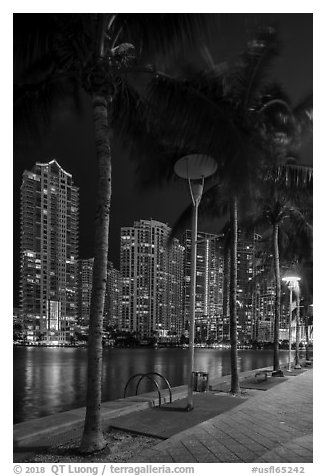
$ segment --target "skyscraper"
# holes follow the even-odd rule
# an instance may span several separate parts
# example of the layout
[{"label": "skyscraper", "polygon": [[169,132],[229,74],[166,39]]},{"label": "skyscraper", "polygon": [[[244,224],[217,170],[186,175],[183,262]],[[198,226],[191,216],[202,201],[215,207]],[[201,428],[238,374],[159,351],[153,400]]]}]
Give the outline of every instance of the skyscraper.
[{"label": "skyscraper", "polygon": [[256,280],[253,307],[254,305],[254,327],[253,340],[271,342],[274,340],[274,330],[275,308],[275,285],[271,278],[267,279],[262,276],[258,276]]},{"label": "skyscraper", "polygon": [[94,258],[90,258],[86,259],[79,259],[78,262],[78,324],[82,326],[88,326],[89,324],[91,300],[92,287]]},{"label": "skyscraper", "polygon": [[121,285],[121,275],[120,271],[114,268],[113,263],[109,261],[108,264],[107,285],[106,290],[106,296],[104,308],[104,325],[113,327],[120,330],[121,324],[121,294],[122,290]]},{"label": "skyscraper", "polygon": [[260,235],[253,233],[246,233],[239,229],[238,234],[237,265],[238,265],[237,282],[237,295],[238,337],[240,342],[247,342],[253,339],[254,321],[254,302],[255,284],[254,279],[256,272],[256,242],[260,239]]},{"label": "skyscraper", "polygon": [[[222,316],[223,308],[223,274],[224,270],[223,255],[223,250],[221,237],[217,235],[199,232],[197,236],[196,288],[196,293],[195,316],[196,326],[200,328],[201,322],[205,326],[207,337],[217,339],[219,318]],[[184,294],[184,306],[185,328],[190,317],[190,283],[191,261],[191,230],[186,230],[181,240],[185,250],[184,281],[185,279]]]},{"label": "skyscraper", "polygon": [[179,339],[184,331],[184,318],[183,314],[184,310],[183,300],[184,292],[184,247],[180,244],[178,239],[173,238],[172,242],[167,250],[168,278],[168,294],[167,292],[168,303],[166,327],[171,336],[175,336]]},{"label": "skyscraper", "polygon": [[121,238],[120,267],[122,279],[122,329],[132,332],[136,332],[142,339],[157,336],[165,337],[171,332],[179,332],[182,307],[182,284],[181,280],[183,261],[183,249],[177,240],[173,241],[171,248],[167,249],[167,240],[170,229],[166,224],[151,219],[135,222],[133,227],[121,227]]},{"label": "skyscraper", "polygon": [[21,189],[21,268],[20,299],[22,312],[29,331],[31,340],[43,339],[50,341],[69,341],[71,328],[77,317],[77,266],[78,244],[78,188],[74,186],[71,174],[63,170],[55,159],[47,163],[36,163],[31,171],[24,171]]},{"label": "skyscraper", "polygon": [[[105,326],[112,326],[118,328],[121,323],[121,281],[120,272],[113,267],[113,263],[108,260],[106,293],[105,297],[103,317],[103,322]],[[94,258],[78,259],[78,324],[82,326],[88,326],[89,324],[93,277]]]}]

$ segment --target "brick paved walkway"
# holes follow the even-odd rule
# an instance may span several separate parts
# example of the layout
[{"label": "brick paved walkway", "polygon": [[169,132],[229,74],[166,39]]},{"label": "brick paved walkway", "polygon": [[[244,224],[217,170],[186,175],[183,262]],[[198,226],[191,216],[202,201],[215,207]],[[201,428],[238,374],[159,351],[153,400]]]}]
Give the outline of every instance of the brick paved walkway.
[{"label": "brick paved walkway", "polygon": [[313,410],[313,401],[312,397],[313,389],[313,371],[310,369],[299,375],[291,377],[283,383],[251,397],[242,404],[224,413],[177,434],[150,449],[145,451],[129,462],[142,463],[205,463],[254,462],[277,463],[308,463],[313,461],[312,444]]}]

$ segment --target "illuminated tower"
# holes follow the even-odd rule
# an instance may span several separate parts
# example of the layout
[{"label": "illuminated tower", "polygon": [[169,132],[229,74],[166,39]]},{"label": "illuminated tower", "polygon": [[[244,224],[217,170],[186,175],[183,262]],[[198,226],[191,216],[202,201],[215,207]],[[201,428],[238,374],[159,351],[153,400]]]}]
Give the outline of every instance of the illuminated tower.
[{"label": "illuminated tower", "polygon": [[78,243],[78,188],[74,186],[71,174],[63,170],[55,159],[47,163],[36,163],[31,171],[24,171],[21,189],[21,265],[20,298],[22,312],[29,331],[29,340],[43,340],[63,342],[69,340],[77,315],[77,265]]},{"label": "illuminated tower", "polygon": [[86,259],[79,259],[78,262],[78,324],[82,326],[89,326],[90,309],[91,301],[92,286],[93,270],[94,258],[90,258]]},{"label": "illuminated tower", "polygon": [[121,325],[121,275],[120,271],[114,268],[113,263],[109,261],[108,264],[107,285],[106,292],[106,296],[104,308],[104,325],[120,329]]},{"label": "illuminated tower", "polygon": [[171,333],[180,333],[180,326],[182,306],[182,282],[183,250],[178,240],[174,240],[171,247],[167,248],[167,240],[170,229],[166,224],[151,219],[135,222],[133,227],[121,227],[120,267],[122,279],[122,329],[137,333],[140,338],[165,337]]},{"label": "illuminated tower", "polygon": [[238,267],[237,286],[237,310],[238,322],[237,326],[238,330],[238,337],[240,342],[248,342],[254,338],[254,325],[255,321],[254,314],[255,295],[256,289],[255,289],[256,263],[256,246],[261,237],[255,233],[245,233],[239,229],[238,236],[237,263]]},{"label": "illuminated tower", "polygon": [[[201,327],[205,327],[206,338],[218,339],[218,330],[219,322],[223,312],[223,270],[224,270],[222,241],[220,236],[207,233],[199,232],[197,236],[197,254],[196,277],[196,297],[195,318],[197,331]],[[187,329],[187,321],[189,321],[190,303],[190,280],[191,258],[191,230],[186,230],[181,241],[185,248],[185,255],[184,278],[185,282],[184,289],[184,306],[185,326]]]}]

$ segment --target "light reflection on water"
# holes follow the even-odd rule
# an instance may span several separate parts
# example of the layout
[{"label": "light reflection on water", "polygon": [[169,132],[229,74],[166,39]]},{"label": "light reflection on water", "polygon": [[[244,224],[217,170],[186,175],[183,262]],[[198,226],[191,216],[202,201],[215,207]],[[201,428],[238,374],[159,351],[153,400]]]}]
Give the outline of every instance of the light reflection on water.
[{"label": "light reflection on water", "polygon": [[[15,347],[14,352],[14,423],[32,419],[84,406],[86,397],[87,357],[87,348],[53,348]],[[112,400],[122,397],[125,385],[130,377],[136,373],[157,372],[165,376],[173,387],[184,384],[187,380],[188,356],[187,350],[179,349],[156,349],[139,348],[135,349],[104,349],[103,356],[103,401]],[[223,349],[195,349],[195,370],[208,372],[210,377],[217,377],[230,374],[230,361],[229,350]],[[271,365],[273,361],[273,350],[238,350],[239,371],[244,371]],[[139,387],[139,393],[153,390],[153,383],[144,378]],[[287,362],[288,351],[280,351],[280,359],[282,364]],[[129,386],[128,395],[135,391],[135,386]],[[162,380],[159,387],[166,387]]]}]

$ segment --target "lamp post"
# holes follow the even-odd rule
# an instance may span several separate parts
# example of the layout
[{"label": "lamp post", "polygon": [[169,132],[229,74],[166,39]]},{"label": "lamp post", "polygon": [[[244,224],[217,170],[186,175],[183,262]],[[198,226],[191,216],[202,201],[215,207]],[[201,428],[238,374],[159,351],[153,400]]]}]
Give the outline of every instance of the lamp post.
[{"label": "lamp post", "polygon": [[202,195],[204,186],[204,179],[210,176],[216,171],[217,165],[213,158],[205,155],[193,154],[195,155],[188,155],[179,159],[174,166],[174,171],[178,177],[188,180],[189,190],[193,205],[192,217],[191,262],[190,289],[190,311],[189,346],[188,394],[187,411],[193,410],[193,378],[194,356],[194,334],[195,312],[196,284],[196,268],[197,246],[197,232],[198,210]]},{"label": "lamp post", "polygon": [[289,344],[288,365],[288,371],[291,371],[291,342],[292,326],[291,328],[292,320],[292,295],[293,291],[298,284],[301,278],[296,276],[286,276],[281,279],[287,284],[290,293],[289,298]]}]

